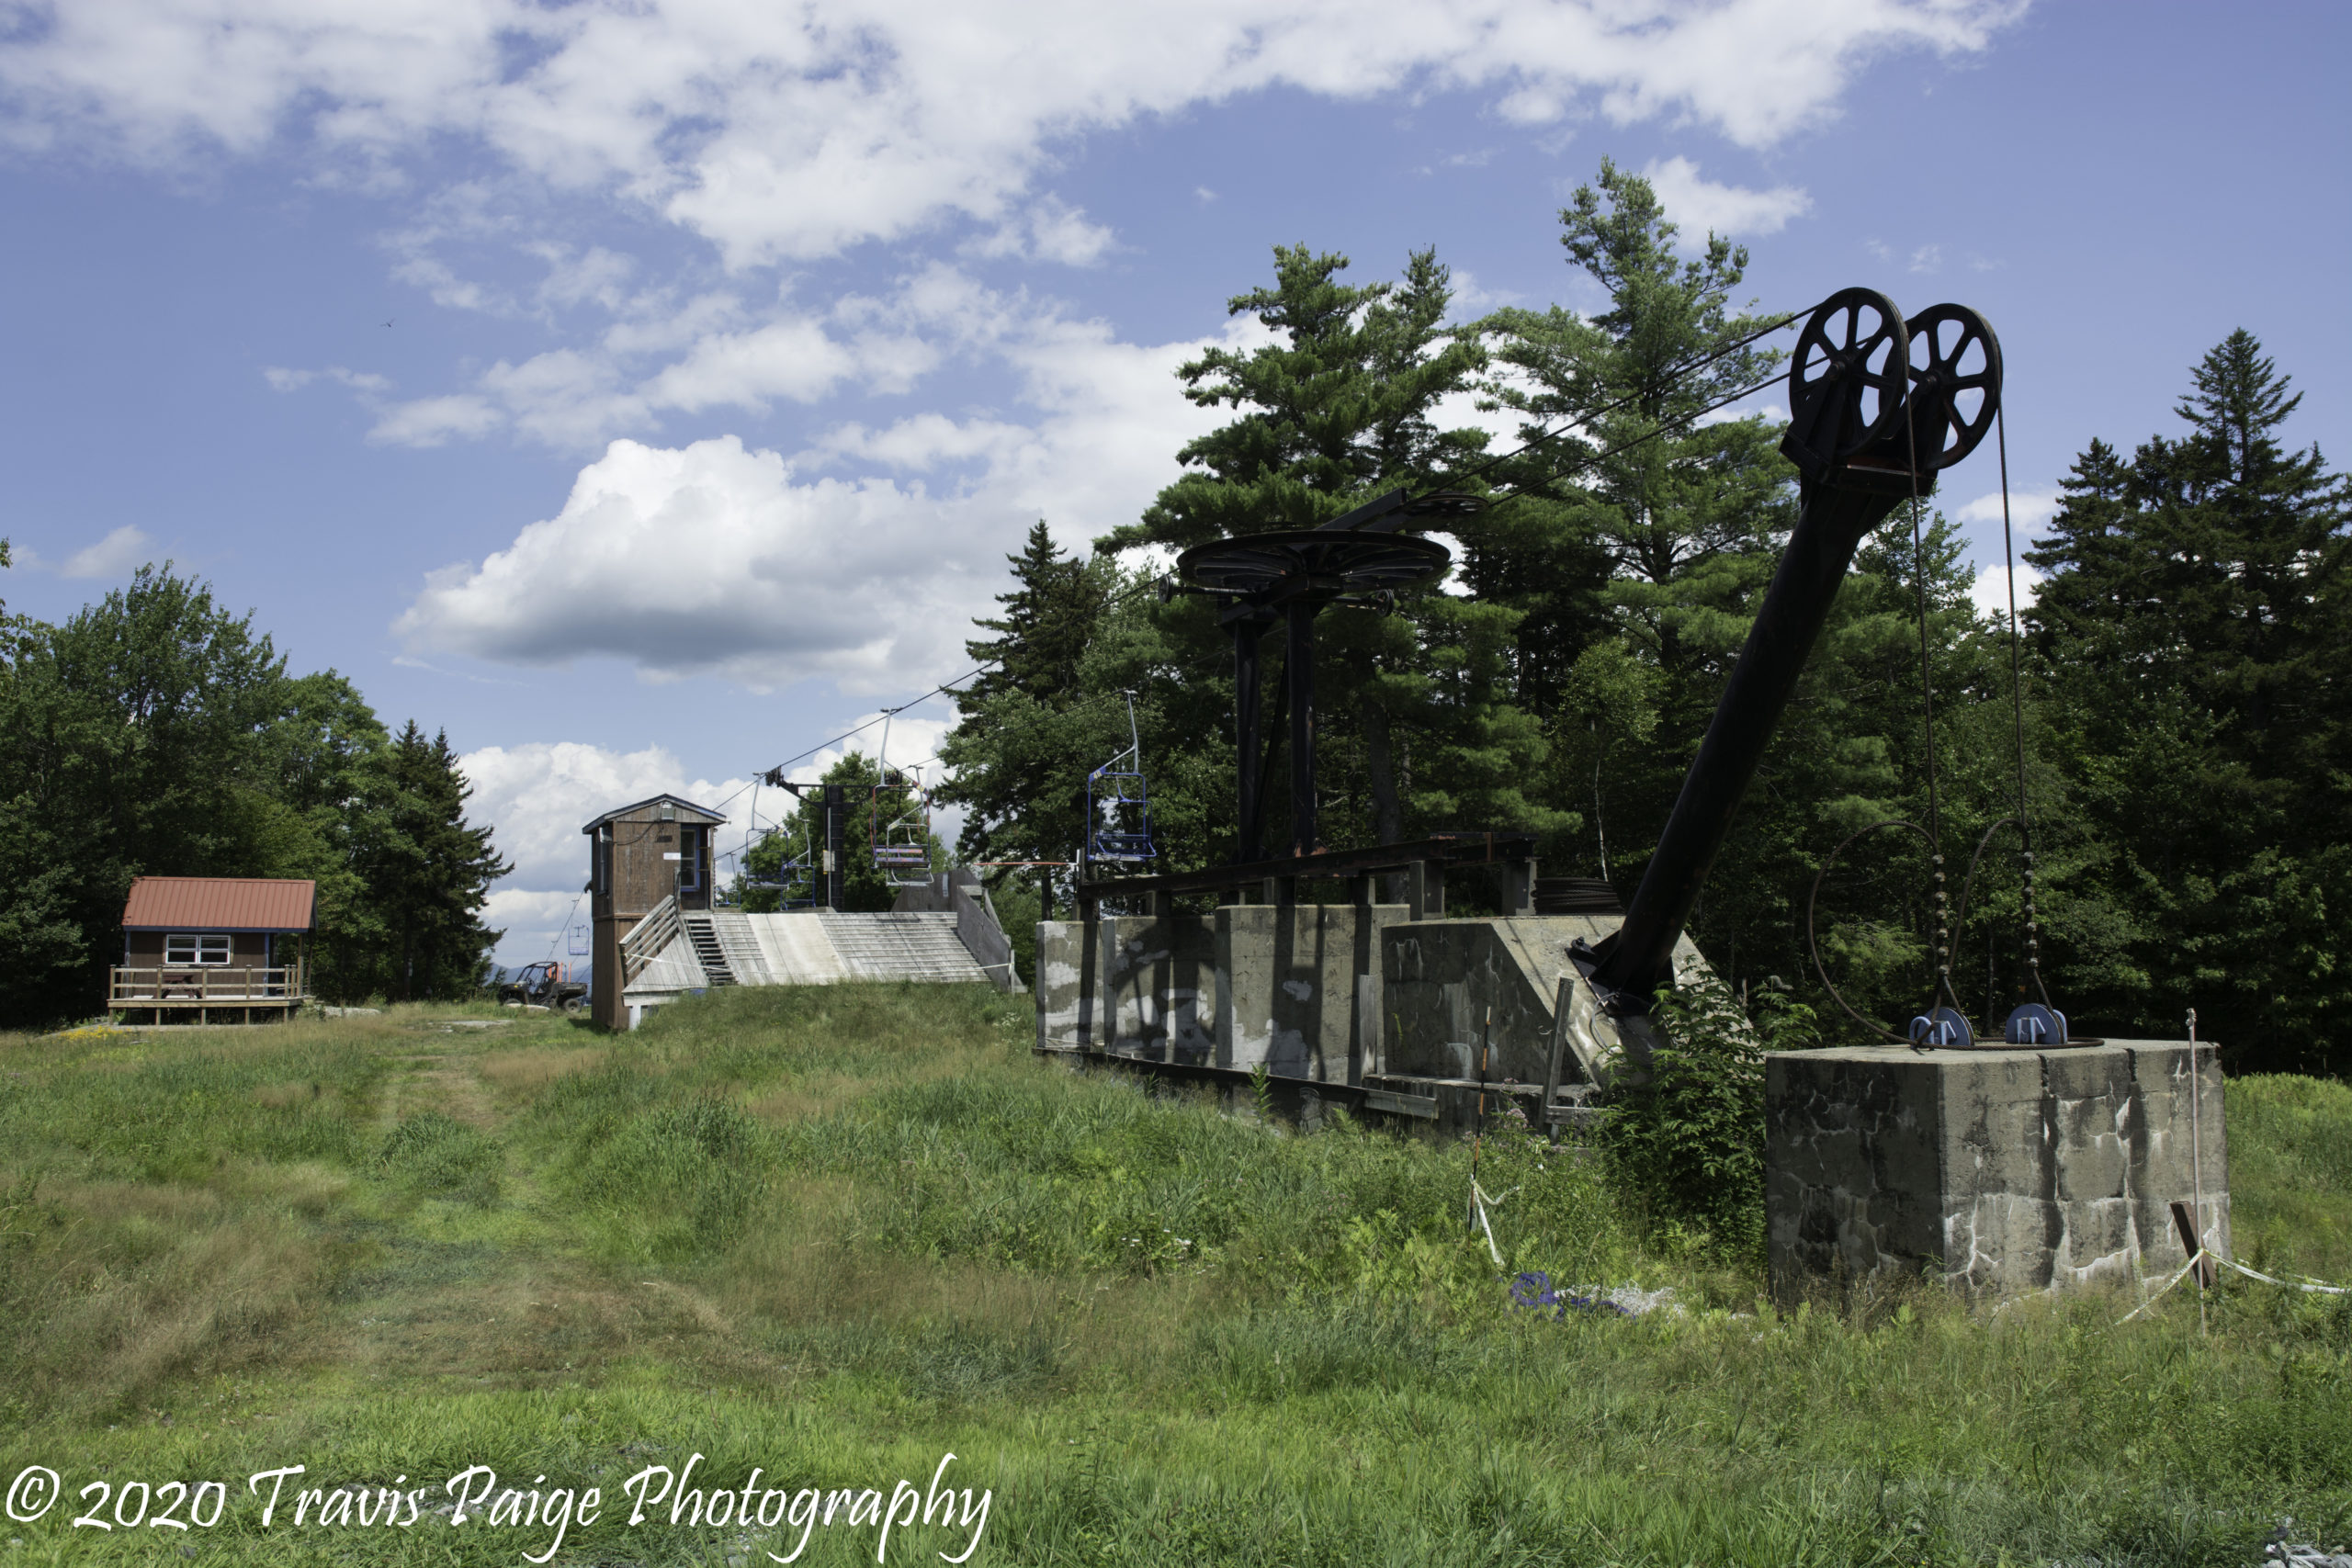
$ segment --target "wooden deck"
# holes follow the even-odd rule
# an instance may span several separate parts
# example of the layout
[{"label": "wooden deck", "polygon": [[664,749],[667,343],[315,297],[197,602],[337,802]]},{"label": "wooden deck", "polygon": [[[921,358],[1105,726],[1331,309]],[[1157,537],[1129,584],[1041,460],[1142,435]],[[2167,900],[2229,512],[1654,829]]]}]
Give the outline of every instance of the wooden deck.
[{"label": "wooden deck", "polygon": [[[224,965],[116,966],[110,970],[108,1010],[118,1021],[130,1022],[130,1013],[153,1013],[152,1024],[161,1026],[282,1021],[309,999],[302,964],[280,966]],[[213,1017],[215,1013],[234,1013],[235,1019]]]}]

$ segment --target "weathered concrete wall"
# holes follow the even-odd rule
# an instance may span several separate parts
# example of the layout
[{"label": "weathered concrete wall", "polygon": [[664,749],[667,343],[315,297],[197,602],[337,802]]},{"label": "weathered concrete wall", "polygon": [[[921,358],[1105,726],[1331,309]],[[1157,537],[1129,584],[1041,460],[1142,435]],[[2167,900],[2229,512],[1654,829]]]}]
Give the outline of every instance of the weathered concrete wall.
[{"label": "weathered concrete wall", "polygon": [[1179,1063],[1201,1063],[1213,1059],[1216,942],[1209,920],[1182,914],[1166,917],[1107,916],[1099,920],[1099,968],[1104,990],[1102,1038],[1093,1049]]},{"label": "weathered concrete wall", "polygon": [[1388,905],[1297,904],[1221,907],[1214,912],[1216,969],[1214,1065],[1245,1069],[1263,1065],[1275,1075],[1334,1082],[1360,1083],[1377,1043],[1379,932],[1406,917],[1406,907]]},{"label": "weathered concrete wall", "polygon": [[[1767,1065],[1767,1203],[1770,1259],[1776,1290],[1792,1293],[1815,1278],[1932,1269],[1949,1282],[1995,1293],[2069,1286],[2178,1268],[2187,1258],[2167,1206],[2193,1196],[2189,1048],[2185,1043],[2114,1041],[2097,1047],[1917,1052],[1897,1046],[1775,1054]],[[2199,1047],[2205,1241],[2225,1254],[2230,1237],[2222,1078],[2211,1045]]]},{"label": "weathered concrete wall", "polygon": [[1261,1065],[1278,1076],[1337,1082],[1359,1083],[1377,1038],[1379,931],[1406,916],[1404,906],[1303,905],[1222,906],[1207,916],[1102,917],[1091,930],[1078,922],[1041,922],[1038,927],[1038,1046],[1043,1049],[1149,1056],[1167,1061],[1247,1069]]},{"label": "weathered concrete wall", "polygon": [[[1476,1054],[1489,1007],[1492,1010],[1491,1051],[1486,1077],[1541,1084],[1546,1077],[1559,978],[1571,972],[1567,945],[1577,938],[1595,943],[1616,930],[1622,917],[1610,915],[1482,918],[1398,922],[1383,931],[1384,975],[1382,1072],[1464,1079],[1477,1076]],[[1704,973],[1704,961],[1686,936],[1678,942],[1673,958],[1679,976]],[[1566,1081],[1579,1078],[1572,1055],[1563,1065]]]},{"label": "weathered concrete wall", "polygon": [[1073,921],[1039,921],[1036,926],[1036,974],[1033,988],[1037,1005],[1037,1048],[1076,1052],[1099,1050],[1102,1019],[1100,945],[1088,925]]}]

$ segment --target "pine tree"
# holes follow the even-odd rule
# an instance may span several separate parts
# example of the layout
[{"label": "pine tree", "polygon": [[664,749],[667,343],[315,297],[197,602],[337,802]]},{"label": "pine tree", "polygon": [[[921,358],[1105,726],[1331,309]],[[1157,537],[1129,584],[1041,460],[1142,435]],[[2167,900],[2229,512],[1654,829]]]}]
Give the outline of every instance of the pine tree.
[{"label": "pine tree", "polygon": [[384,752],[370,782],[368,807],[355,834],[354,866],[383,937],[373,965],[381,992],[397,1001],[458,998],[479,990],[490,974],[489,952],[503,933],[485,929],[479,918],[492,884],[512,868],[492,846],[492,829],[469,825],[463,808],[470,790],[443,732],[428,742],[413,718]]},{"label": "pine tree", "polygon": [[[1353,287],[1340,280],[1349,260],[1302,246],[1275,248],[1275,281],[1229,299],[1230,312],[1254,314],[1275,340],[1250,352],[1214,349],[1180,368],[1188,399],[1202,406],[1234,409],[1236,417],[1179,451],[1188,472],[1165,489],[1137,523],[1114,530],[1101,542],[1110,551],[1153,546],[1179,549],[1217,538],[1317,526],[1387,490],[1433,491],[1478,456],[1487,438],[1475,427],[1439,428],[1440,401],[1469,389],[1485,358],[1476,333],[1449,324],[1451,275],[1430,250],[1412,254],[1400,281]],[[1317,619],[1318,809],[1324,842],[1393,841],[1440,825],[1553,829],[1571,820],[1531,799],[1524,786],[1540,767],[1544,739],[1510,700],[1509,648],[1518,617],[1507,607],[1429,592],[1405,597],[1396,616],[1336,606]],[[1170,707],[1200,705],[1198,735],[1212,723],[1230,737],[1230,640],[1199,600],[1184,600],[1159,616],[1184,696]],[[1286,763],[1279,648],[1270,641],[1263,655],[1264,778],[1278,781]],[[1284,793],[1267,789],[1269,842],[1283,841]],[[1218,802],[1215,816],[1229,823],[1233,807]]]},{"label": "pine tree", "polygon": [[1033,526],[1021,553],[1007,558],[1014,577],[1012,591],[998,596],[1003,614],[977,624],[998,636],[967,643],[967,655],[994,664],[956,696],[959,722],[942,748],[948,776],[936,794],[940,804],[966,808],[960,848],[967,860],[1071,861],[1084,832],[1080,798],[1087,771],[1098,762],[1101,710],[1118,702],[1117,694],[1087,691],[1085,664],[1088,649],[1104,615],[1114,573],[1106,562],[1076,559],[1058,548],[1042,519]]},{"label": "pine tree", "polygon": [[2097,441],[2075,464],[2049,541],[2026,558],[2049,573],[2033,610],[2038,650],[2064,678],[2076,791],[2112,853],[2098,871],[2106,897],[2132,912],[2132,981],[2096,996],[2095,1006],[2131,1030],[2171,1028],[2189,1006],[2240,1060],[2317,1063],[2352,1044],[2352,990],[2335,960],[2331,912],[2352,907],[2352,719],[2344,548],[2352,497],[2315,447],[2290,454],[2278,434],[2301,401],[2251,334],[2236,331],[2192,370],[2192,393],[2177,408],[2188,434],[2144,442],[2127,465]]}]

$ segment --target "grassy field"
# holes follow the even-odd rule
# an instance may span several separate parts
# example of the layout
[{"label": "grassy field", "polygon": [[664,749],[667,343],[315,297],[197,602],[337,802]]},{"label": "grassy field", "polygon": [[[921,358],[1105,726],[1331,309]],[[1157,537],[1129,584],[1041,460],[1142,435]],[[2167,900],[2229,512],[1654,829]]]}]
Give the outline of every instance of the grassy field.
[{"label": "grassy field", "polygon": [[[277,1030],[0,1040],[0,1483],[46,1466],[65,1495],[37,1520],[0,1524],[0,1568],[56,1562],[518,1562],[578,1563],[715,1563],[900,1562],[1372,1564],[2254,1563],[2283,1515],[2303,1539],[2352,1537],[2352,1302],[2233,1282],[2199,1314],[2186,1289],[2128,1325],[2129,1293],[1972,1311],[1924,1288],[1778,1314],[1760,1304],[1756,1262],[1645,1228],[1591,1165],[1509,1136],[1487,1144],[1481,1174],[1510,1263],[1567,1281],[1673,1285],[1686,1312],[1629,1318],[1522,1313],[1463,1221],[1471,1155],[1343,1129],[1309,1137],[1034,1061],[1024,1001],[940,987],[733,991],[667,1010],[634,1037],[492,1010],[414,1009]],[[2233,1081],[2228,1101],[2238,1252],[2260,1267],[2352,1278],[2352,1089],[2275,1077]],[[482,1464],[497,1473],[464,1522],[452,1529],[445,1481]],[[953,1522],[919,1517],[946,1452]],[[632,1527],[634,1502],[700,1454],[690,1474]],[[711,1512],[671,1521],[677,1491]],[[38,1471],[8,1500],[31,1513]]]}]

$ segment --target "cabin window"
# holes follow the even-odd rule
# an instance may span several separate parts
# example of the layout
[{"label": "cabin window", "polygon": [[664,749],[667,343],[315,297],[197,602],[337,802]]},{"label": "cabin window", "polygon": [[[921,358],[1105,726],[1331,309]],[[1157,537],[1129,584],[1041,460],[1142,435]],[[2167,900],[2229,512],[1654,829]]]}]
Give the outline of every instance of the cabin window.
[{"label": "cabin window", "polygon": [[231,937],[225,933],[194,933],[190,934],[167,934],[164,942],[164,957],[167,964],[176,965],[227,964],[231,958]]},{"label": "cabin window", "polygon": [[679,886],[682,891],[695,891],[699,889],[699,855],[701,829],[684,825],[680,830]]},{"label": "cabin window", "polygon": [[610,823],[599,826],[594,844],[593,863],[594,890],[596,895],[609,896],[612,890],[613,831]]}]

